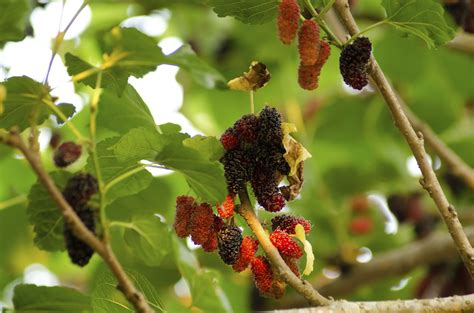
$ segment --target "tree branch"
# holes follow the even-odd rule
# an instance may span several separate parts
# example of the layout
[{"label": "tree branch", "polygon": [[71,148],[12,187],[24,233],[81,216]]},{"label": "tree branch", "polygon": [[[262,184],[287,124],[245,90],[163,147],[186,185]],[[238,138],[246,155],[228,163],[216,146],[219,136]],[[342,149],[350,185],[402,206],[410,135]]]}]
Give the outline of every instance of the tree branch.
[{"label": "tree branch", "polygon": [[472,312],[474,309],[474,295],[468,295],[464,296],[457,296],[440,298],[417,300],[400,300],[384,301],[362,302],[350,302],[342,300],[335,301],[328,305],[323,307],[283,310],[271,311],[275,313],[329,313],[340,312],[363,313],[377,313],[381,312],[400,313],[442,313],[465,312]]},{"label": "tree branch", "polygon": [[1,136],[0,140],[11,146],[20,150],[38,177],[39,181],[42,183],[58,206],[64,218],[65,222],[70,225],[74,234],[99,254],[115,276],[118,282],[119,288],[125,296],[133,305],[138,312],[147,313],[153,312],[143,295],[137,290],[118,261],[109,244],[106,244],[99,240],[84,224],[66,200],[44,168],[38,153],[28,148],[25,144],[17,130],[12,130],[9,135]]},{"label": "tree branch", "polygon": [[[410,244],[401,248],[392,250],[375,257],[369,263],[360,263],[352,266],[349,273],[342,275],[338,278],[329,282],[316,282],[312,285],[322,294],[334,296],[347,294],[354,291],[358,287],[389,277],[394,277],[403,275],[408,273],[419,266],[428,265],[456,260],[457,254],[456,248],[449,234],[437,232],[422,240]],[[307,304],[299,298],[293,297],[284,300],[282,307],[303,307]],[[474,227],[470,227],[466,229],[466,233],[470,241],[474,243]]]},{"label": "tree branch", "polygon": [[[474,250],[465,235],[455,209],[448,201],[440,185],[428,159],[424,147],[424,142],[422,132],[416,133],[402,108],[394,91],[389,83],[380,67],[373,56],[371,56],[369,67],[369,73],[376,84],[389,108],[396,125],[407,142],[411,149],[423,175],[423,177],[420,182],[430,195],[434,201],[457,247],[463,261],[471,276],[474,277]],[[339,14],[342,22],[346,27],[351,35],[358,33],[359,29],[350,11],[349,5],[347,0],[336,0],[334,7]]]},{"label": "tree branch", "polygon": [[253,210],[246,190],[239,194],[241,205],[237,212],[244,218],[251,229],[256,236],[267,256],[276,274],[303,296],[313,305],[317,306],[329,304],[331,301],[318,293],[308,281],[298,278],[286,264],[275,247],[274,247]]}]

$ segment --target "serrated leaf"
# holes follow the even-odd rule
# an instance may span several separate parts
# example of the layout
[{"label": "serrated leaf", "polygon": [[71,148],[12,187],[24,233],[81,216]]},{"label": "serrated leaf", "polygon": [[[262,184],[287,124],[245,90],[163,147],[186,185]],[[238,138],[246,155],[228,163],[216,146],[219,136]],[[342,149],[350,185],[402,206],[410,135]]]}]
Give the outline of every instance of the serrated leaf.
[{"label": "serrated leaf", "polygon": [[183,144],[183,140],[187,139],[189,135],[176,132],[174,133],[160,134],[154,129],[139,128],[132,130],[121,139],[113,148],[117,156],[118,160],[140,160],[145,159],[156,162],[168,168],[176,171],[184,175],[188,183],[202,201],[214,203],[222,201],[225,197],[227,193],[226,188],[226,184],[222,165],[217,160],[217,155],[220,153],[216,147],[216,139],[189,138],[188,142],[193,148],[188,147]]},{"label": "serrated leaf", "polygon": [[11,77],[3,83],[7,90],[7,96],[3,103],[4,110],[0,117],[0,128],[8,129],[14,126],[20,127],[20,132],[29,126],[29,120],[31,115],[36,111],[36,118],[37,124],[42,124],[49,115],[50,114],[47,105],[42,102],[44,100],[52,101],[48,87],[26,76],[22,76],[20,77]]},{"label": "serrated leaf", "polygon": [[382,0],[382,4],[387,14],[387,23],[405,32],[416,36],[423,40],[430,48],[442,45],[452,39],[456,32],[445,22],[443,7],[437,1],[431,0]]},{"label": "serrated leaf", "polygon": [[192,148],[202,155],[205,158],[211,161],[218,161],[222,157],[224,153],[224,149],[222,145],[219,140],[214,137],[197,135],[193,137],[183,140],[183,145],[186,147]]},{"label": "serrated leaf", "polygon": [[74,289],[65,287],[53,287],[39,286],[27,284],[20,284],[15,287],[13,299],[14,308],[14,312],[29,312],[33,313],[46,312],[68,313],[69,312],[92,312],[91,300],[90,297],[83,294]]},{"label": "serrated leaf", "polygon": [[[57,105],[58,109],[68,118],[70,118],[74,115],[75,111],[75,106],[69,103],[61,103]],[[57,123],[60,125],[64,123],[61,119],[60,117],[55,114],[54,115],[56,118]]]},{"label": "serrated leaf", "polygon": [[200,268],[199,264],[195,256],[175,237],[173,237],[173,248],[175,261],[180,272],[183,277],[188,283],[191,291],[193,307],[197,307],[205,312],[233,312],[229,302],[229,301],[219,285],[219,273],[215,271]]},{"label": "serrated leaf", "polygon": [[198,57],[189,45],[184,45],[171,55],[167,56],[164,55],[154,39],[133,28],[117,28],[112,30],[106,38],[106,49],[103,63],[100,67],[96,67],[77,57],[70,54],[66,54],[66,64],[68,69],[68,73],[72,76],[74,81],[81,82],[91,87],[95,87],[97,78],[98,72],[102,70],[102,86],[113,91],[120,96],[127,84],[129,75],[139,78],[156,69],[157,65],[168,64],[176,65],[189,72],[192,78],[199,84],[207,88],[225,87],[225,80],[219,72],[207,64]]},{"label": "serrated leaf", "polygon": [[[101,174],[106,186],[119,177],[137,169],[143,168],[143,167],[134,160],[123,161],[118,160],[112,148],[119,141],[120,137],[113,137],[100,142],[97,144],[96,149],[98,157],[98,162],[101,170]],[[150,173],[143,169],[122,180],[107,190],[106,197],[107,203],[111,203],[118,198],[134,194],[147,188],[153,179]],[[89,157],[86,167],[87,171],[94,172],[94,163],[91,157]]]},{"label": "serrated leaf", "polygon": [[19,41],[23,39],[26,35],[25,31],[28,20],[28,17],[30,9],[30,0],[0,0],[0,48],[2,48],[6,42],[11,41]]},{"label": "serrated leaf", "polygon": [[142,216],[134,216],[131,222],[127,223],[124,234],[124,239],[125,243],[135,256],[143,261],[147,266],[159,266],[162,262],[164,258],[170,251],[170,240],[169,233],[170,231],[165,223],[161,222],[158,217]]},{"label": "serrated leaf", "polygon": [[194,81],[206,88],[210,89],[218,87],[222,89],[227,88],[226,81],[222,74],[199,58],[189,45],[183,45],[172,54],[167,57],[166,63],[176,65],[189,72]]},{"label": "serrated leaf", "polygon": [[[28,204],[27,211],[29,223],[33,225],[35,234],[34,243],[40,249],[48,251],[64,250],[63,225],[63,217],[58,207],[51,197],[51,196],[40,182],[36,182],[32,187],[28,195]],[[71,177],[71,174],[64,172],[54,172],[50,174],[59,189],[62,190],[66,184],[67,180]]]},{"label": "serrated leaf", "polygon": [[99,111],[97,119],[97,124],[108,129],[116,132],[120,134],[124,134],[133,128],[140,127],[155,128],[155,123],[150,111],[136,90],[131,85],[127,85],[121,97],[118,97],[116,93],[110,90],[104,90],[99,101]]},{"label": "serrated leaf", "polygon": [[279,2],[278,0],[210,0],[207,5],[211,6],[219,17],[231,16],[244,23],[251,24],[262,24],[270,21],[274,19],[277,13]]},{"label": "serrated leaf", "polygon": [[[95,285],[91,295],[92,305],[94,313],[129,313],[135,311],[132,305],[127,300],[117,287],[117,279],[110,273],[104,270],[96,280],[97,284]],[[135,286],[145,297],[151,308],[158,312],[165,312],[164,306],[152,284],[146,279],[146,277],[135,271],[126,270],[127,275]]]}]

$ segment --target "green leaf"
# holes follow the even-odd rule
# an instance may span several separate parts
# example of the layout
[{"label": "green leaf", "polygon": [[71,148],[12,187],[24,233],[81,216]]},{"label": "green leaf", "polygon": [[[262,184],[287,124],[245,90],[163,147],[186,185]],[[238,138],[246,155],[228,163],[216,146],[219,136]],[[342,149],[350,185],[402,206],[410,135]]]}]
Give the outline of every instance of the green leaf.
[{"label": "green leaf", "polygon": [[30,9],[30,0],[0,0],[0,48],[2,48],[6,42],[11,41],[19,41],[26,37],[25,31],[26,25],[28,21],[28,17]]},{"label": "green leaf", "polygon": [[[227,193],[223,167],[217,160],[218,156],[222,152],[217,146],[218,142],[215,138],[209,139],[201,136],[187,139],[189,135],[171,131],[167,134],[160,134],[154,129],[139,128],[132,130],[121,138],[119,142],[113,147],[118,160],[135,160],[147,159],[158,163],[168,168],[176,171],[184,175],[188,183],[202,201],[214,203],[222,201],[225,197]],[[186,139],[187,141],[187,146],[182,143]]]},{"label": "green leaf", "polygon": [[219,285],[219,274],[218,272],[200,268],[199,264],[196,258],[180,241],[180,240],[173,236],[173,248],[175,261],[180,272],[183,277],[187,281],[191,291],[193,306],[197,307],[206,312],[233,312],[229,302],[229,301]]},{"label": "green leaf", "polygon": [[97,124],[108,129],[116,132],[120,134],[124,134],[133,128],[140,127],[147,127],[154,128],[155,124],[154,120],[148,108],[136,90],[131,85],[127,85],[121,97],[118,97],[116,93],[110,90],[105,89],[101,96],[99,103],[99,111],[97,119]]},{"label": "green leaf", "polygon": [[277,13],[277,9],[279,4],[279,0],[209,0],[208,5],[211,6],[219,17],[232,16],[243,23],[252,24],[262,24],[270,21],[274,19]]},{"label": "green leaf", "polygon": [[[58,109],[68,118],[70,118],[74,115],[75,111],[75,106],[69,103],[61,103],[57,105]],[[60,125],[64,123],[60,117],[55,114],[54,115],[56,118],[57,123]]]},{"label": "green leaf", "polygon": [[147,266],[159,266],[162,262],[164,258],[170,251],[170,239],[169,235],[170,231],[165,223],[161,222],[159,218],[155,216],[152,217],[148,215],[138,217],[134,216],[131,222],[127,224],[124,234],[124,239],[125,243],[135,256],[143,261]]},{"label": "green leaf", "polygon": [[224,153],[224,149],[222,145],[219,140],[214,137],[209,137],[198,135],[194,136],[194,137],[183,140],[183,145],[186,147],[192,148],[202,155],[205,158],[211,161],[218,161],[222,157]]},{"label": "green leaf", "polygon": [[405,32],[416,36],[423,40],[430,48],[442,45],[450,40],[454,37],[455,32],[447,23],[444,17],[444,11],[440,3],[434,0],[382,0],[382,4],[385,9],[387,16],[387,23]]},{"label": "green leaf", "polygon": [[7,90],[7,96],[4,102],[4,110],[3,114],[0,114],[0,128],[8,129],[14,126],[20,127],[20,132],[29,126],[29,120],[32,114],[37,114],[36,120],[38,125],[43,123],[43,122],[50,114],[47,105],[43,103],[43,100],[52,101],[48,87],[26,76],[19,77],[11,77],[3,83]]},{"label": "green leaf", "polygon": [[218,71],[210,66],[197,56],[195,52],[192,49],[190,45],[183,45],[172,54],[168,56],[167,63],[176,65],[189,72],[194,81],[206,88],[210,89],[214,88],[227,89],[227,81]]},{"label": "green leaf", "polygon": [[[58,207],[42,184],[40,182],[36,182],[32,187],[28,196],[29,203],[27,209],[29,223],[33,225],[35,234],[34,242],[37,247],[43,250],[50,251],[64,250],[63,225],[63,217]],[[59,189],[63,189],[67,181],[71,176],[71,174],[64,172],[54,172],[50,174]]]},{"label": "green leaf", "polygon": [[20,284],[15,287],[13,296],[14,312],[30,312],[34,313],[47,312],[92,312],[91,301],[90,297],[83,294],[74,289],[65,287],[53,287],[39,286],[27,284]]},{"label": "green leaf", "polygon": [[[91,296],[94,313],[126,313],[135,312],[134,308],[126,299],[123,294],[118,290],[116,278],[110,273],[107,271],[103,271],[96,280],[97,283],[94,287]],[[146,277],[135,271],[126,270],[127,275],[135,286],[145,297],[149,305],[157,312],[166,312],[162,302],[159,298],[155,289],[151,283],[146,278]]]},{"label": "green leaf", "polygon": [[[131,173],[131,175],[116,183],[109,189],[107,191],[106,197],[107,203],[110,203],[116,199],[122,197],[135,194],[147,188],[152,181],[152,177],[150,173],[143,169],[143,167],[134,160],[122,161],[118,160],[114,152],[111,148],[119,141],[120,137],[114,137],[105,140],[98,143],[96,149],[98,156],[98,162],[101,170],[102,178],[107,186],[112,182],[117,180],[120,177],[124,177],[127,173]],[[89,157],[86,167],[87,171],[94,172],[94,164],[93,159]]]}]

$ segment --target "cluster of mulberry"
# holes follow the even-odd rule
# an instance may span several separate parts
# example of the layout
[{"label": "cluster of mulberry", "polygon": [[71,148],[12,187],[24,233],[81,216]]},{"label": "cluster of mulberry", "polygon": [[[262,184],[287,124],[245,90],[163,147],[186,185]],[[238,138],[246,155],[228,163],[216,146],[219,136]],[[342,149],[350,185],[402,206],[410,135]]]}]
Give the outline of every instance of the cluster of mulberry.
[{"label": "cluster of mulberry", "polygon": [[321,70],[323,66],[326,62],[330,54],[330,45],[325,41],[320,40],[320,32],[319,25],[313,20],[305,20],[298,31],[298,25],[300,9],[296,0],[283,0],[279,6],[279,13],[277,23],[280,40],[285,44],[289,44],[295,37],[298,32],[298,49],[300,58],[300,63],[298,71],[298,82],[302,89],[309,90],[315,90],[318,86],[318,82]]},{"label": "cluster of mulberry", "polygon": [[[95,211],[86,204],[94,194],[98,192],[98,184],[95,177],[86,173],[81,173],[75,175],[69,179],[63,191],[63,195],[67,201],[84,224],[92,233],[96,234],[95,223]],[[94,250],[81,240],[74,235],[70,225],[66,223],[64,227],[64,235],[66,247],[71,262],[82,267],[88,263],[94,252]]]},{"label": "cluster of mulberry", "polygon": [[220,161],[223,163],[229,192],[232,197],[244,189],[247,182],[251,182],[252,187],[259,204],[267,210],[273,212],[280,211],[285,204],[285,200],[278,187],[281,177],[289,174],[290,168],[283,155],[286,151],[282,143],[281,117],[277,109],[266,106],[258,116],[251,114],[246,115],[239,119],[233,126],[225,131],[220,140],[226,152]]},{"label": "cluster of mulberry", "polygon": [[340,71],[345,83],[355,89],[360,90],[368,84],[368,73],[367,75],[368,63],[370,58],[372,47],[371,43],[367,37],[359,37],[351,44],[347,46],[342,50],[339,61],[340,63]]},{"label": "cluster of mulberry", "polygon": [[82,146],[70,141],[69,142],[65,142],[58,146],[53,155],[53,160],[56,166],[61,168],[66,167],[73,163],[81,156],[82,150]]}]

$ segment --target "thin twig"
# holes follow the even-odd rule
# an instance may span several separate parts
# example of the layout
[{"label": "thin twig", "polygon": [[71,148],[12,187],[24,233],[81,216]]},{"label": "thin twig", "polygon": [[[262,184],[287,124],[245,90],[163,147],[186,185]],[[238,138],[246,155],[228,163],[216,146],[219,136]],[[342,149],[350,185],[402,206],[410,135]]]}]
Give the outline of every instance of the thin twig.
[{"label": "thin twig", "polygon": [[[395,93],[373,55],[370,60],[369,69],[369,73],[376,84],[389,108],[396,125],[407,142],[411,149],[423,175],[423,179],[419,181],[433,199],[457,247],[463,261],[471,276],[474,277],[474,251],[463,230],[455,209],[448,201],[431,166],[424,148],[424,143],[423,136],[421,132],[417,134],[410,123]],[[336,0],[334,7],[338,12],[342,22],[344,24],[351,35],[357,34],[359,29],[351,13],[347,0]]]},{"label": "thin twig", "polygon": [[27,200],[28,200],[26,195],[20,195],[13,198],[2,201],[0,201],[0,211],[7,208],[20,204],[27,202]]},{"label": "thin twig", "polygon": [[269,260],[272,265],[272,267],[276,274],[303,296],[313,305],[319,306],[329,304],[331,301],[318,293],[308,281],[298,278],[286,264],[275,247],[274,247],[253,210],[247,191],[239,192],[239,196],[241,203],[238,213],[244,218],[251,229],[256,236]]},{"label": "thin twig", "polygon": [[84,224],[66,200],[44,168],[39,154],[33,150],[29,149],[25,144],[17,130],[12,130],[9,136],[1,136],[5,143],[20,150],[27,160],[40,181],[58,206],[64,218],[65,222],[71,226],[73,233],[101,256],[117,279],[119,288],[138,312],[149,313],[153,312],[143,295],[137,290],[118,261],[109,244],[105,244],[90,231]]}]

